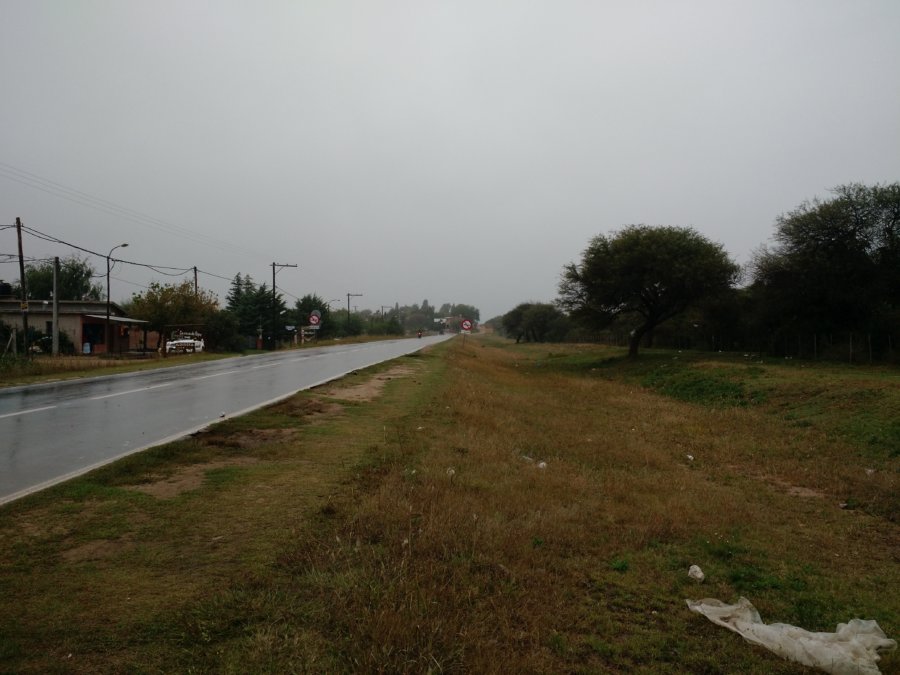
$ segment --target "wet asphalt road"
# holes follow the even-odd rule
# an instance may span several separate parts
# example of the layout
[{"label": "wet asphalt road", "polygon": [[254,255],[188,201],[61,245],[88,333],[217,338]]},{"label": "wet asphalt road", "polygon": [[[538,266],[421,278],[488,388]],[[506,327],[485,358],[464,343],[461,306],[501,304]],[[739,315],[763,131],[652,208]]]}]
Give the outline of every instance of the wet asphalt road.
[{"label": "wet asphalt road", "polygon": [[186,435],[226,416],[242,413],[357,370],[416,351],[448,337],[427,337],[279,352],[189,365],[131,374],[0,390],[0,504],[62,481],[123,456]]}]

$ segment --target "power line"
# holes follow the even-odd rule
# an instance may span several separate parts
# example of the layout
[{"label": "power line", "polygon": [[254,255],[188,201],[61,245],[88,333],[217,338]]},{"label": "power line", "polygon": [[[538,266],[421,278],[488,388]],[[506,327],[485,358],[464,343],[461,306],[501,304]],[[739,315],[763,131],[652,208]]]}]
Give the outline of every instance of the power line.
[{"label": "power line", "polygon": [[[247,248],[237,247],[230,243],[198,233],[179,225],[147,215],[130,208],[70,187],[4,162],[0,162],[0,176],[7,179],[60,198],[161,231],[226,251],[246,253]],[[262,257],[262,253],[253,252]]]},{"label": "power line", "polygon": [[[0,253],[0,264],[13,262],[18,263],[18,256],[13,254],[6,254]],[[30,263],[52,262],[54,258],[46,258],[24,257],[24,261]]]},{"label": "power line", "polygon": [[148,290],[150,287],[146,285],[131,281],[121,278],[112,276],[112,278],[119,282],[121,282],[125,284],[134,286]]},{"label": "power line", "polygon": [[216,278],[227,281],[233,281],[235,277],[227,277],[216,274],[206,271],[198,269],[198,273],[200,273]]},{"label": "power line", "polygon": [[[23,226],[23,230],[36,237],[43,240],[64,245],[102,258],[108,258],[106,254],[91,250],[46,234],[30,227]],[[179,272],[179,275],[188,272],[194,268],[184,268],[159,265],[153,265],[126,260],[118,258],[111,258],[112,261],[147,268],[162,274],[169,274],[160,270],[174,270]]]},{"label": "power line", "polygon": [[[161,275],[173,277],[183,276],[193,271],[193,267],[186,268],[142,263],[116,258],[109,258],[113,266],[117,263],[148,269]],[[63,240],[28,226],[23,225],[21,230],[39,239],[73,248],[84,253],[106,259],[107,255]],[[197,268],[197,273],[206,275],[211,277],[229,282],[233,281],[234,276],[229,277],[203,270]],[[0,263],[18,263],[18,255],[0,253]],[[29,262],[49,262],[54,258],[25,258]],[[279,292],[296,300],[300,300],[300,298],[282,289],[278,289]],[[113,277],[120,281],[144,288],[149,288],[148,286]],[[105,277],[105,274],[91,276],[97,278]],[[279,267],[292,265],[276,265]],[[10,258],[4,261],[3,257]]]}]

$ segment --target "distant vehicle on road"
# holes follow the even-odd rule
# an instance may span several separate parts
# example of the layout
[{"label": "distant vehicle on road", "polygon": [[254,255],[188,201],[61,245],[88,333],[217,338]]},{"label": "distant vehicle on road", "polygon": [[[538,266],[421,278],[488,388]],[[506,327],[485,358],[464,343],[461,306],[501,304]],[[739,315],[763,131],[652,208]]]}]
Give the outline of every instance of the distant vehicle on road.
[{"label": "distant vehicle on road", "polygon": [[201,334],[190,332],[176,332],[172,334],[172,339],[166,342],[166,353],[187,353],[201,352],[204,350],[205,344]]}]

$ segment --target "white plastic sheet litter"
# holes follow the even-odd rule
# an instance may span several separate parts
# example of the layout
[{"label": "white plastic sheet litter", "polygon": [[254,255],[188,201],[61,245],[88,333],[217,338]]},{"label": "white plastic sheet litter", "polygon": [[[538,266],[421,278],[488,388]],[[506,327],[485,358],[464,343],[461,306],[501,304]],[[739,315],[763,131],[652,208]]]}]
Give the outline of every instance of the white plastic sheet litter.
[{"label": "white plastic sheet litter", "polygon": [[856,619],[838,625],[835,633],[812,632],[787,624],[764,624],[757,610],[749,601],[742,597],[736,605],[727,605],[716,599],[687,600],[690,609],[707,617],[710,621],[736,632],[750,642],[760,645],[785,658],[837,675],[878,675],[880,671],[877,665],[881,653],[892,651],[897,645],[896,641],[887,638],[875,620]]}]

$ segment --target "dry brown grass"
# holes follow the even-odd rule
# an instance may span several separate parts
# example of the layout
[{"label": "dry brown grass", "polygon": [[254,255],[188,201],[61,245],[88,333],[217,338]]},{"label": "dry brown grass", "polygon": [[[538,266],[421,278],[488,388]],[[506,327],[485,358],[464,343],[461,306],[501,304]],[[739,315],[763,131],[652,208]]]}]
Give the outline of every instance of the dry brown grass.
[{"label": "dry brown grass", "polygon": [[[12,653],[23,672],[45,670],[53,659],[22,656],[31,634],[58,641],[53,655],[77,654],[57,670],[68,672],[172,671],[219,672],[530,672],[807,673],[745,643],[686,610],[684,598],[748,596],[767,619],[825,631],[854,616],[877,619],[890,636],[900,632],[900,526],[885,515],[896,497],[897,460],[884,460],[871,475],[855,448],[812,427],[796,428],[760,409],[703,407],[674,401],[596,371],[566,372],[548,367],[545,348],[470,339],[443,346],[429,356],[403,361],[413,372],[381,371],[293,398],[245,420],[233,420],[198,436],[157,467],[133,472],[144,485],[205,467],[202,482],[165,500],[137,494],[124,469],[108,474],[117,491],[85,478],[86,499],[60,488],[63,502],[34,499],[34,505],[6,509],[0,533],[13,544],[2,559],[3,612],[15,608],[24,629],[1,622],[0,658]],[[699,564],[708,576],[702,588],[686,577],[690,564]],[[867,508],[841,509],[848,493]],[[553,350],[589,354],[598,349],[575,346]],[[899,672],[896,656],[885,662],[883,672]],[[30,579],[27,593],[14,584]]]},{"label": "dry brown grass", "polygon": [[[847,485],[877,500],[892,492],[896,473],[860,483],[861,468],[842,461],[846,448],[810,431],[785,430],[760,413],[743,410],[709,410],[669,400],[625,383],[540,372],[528,349],[496,350],[471,342],[450,352],[443,393],[408,427],[422,430],[395,445],[393,455],[366,479],[351,503],[344,504],[346,519],[335,539],[296,553],[295,569],[322,579],[319,589],[338,609],[340,630],[355,637],[343,646],[362,670],[509,672],[558,672],[572,669],[700,671],[728,659],[709,628],[677,616],[684,597],[709,594],[733,601],[745,576],[761,587],[755,600],[762,609],[781,610],[781,620],[788,620],[798,595],[782,591],[812,568],[823,580],[818,594],[848,583],[862,589],[856,604],[891,627],[897,619],[897,599],[885,609],[880,592],[886,580],[897,583],[898,526],[838,507]],[[710,574],[708,589],[689,587],[685,573],[690,563],[700,563]],[[794,670],[762,654],[743,663],[747,671]],[[668,661],[693,641],[704,645],[682,661]],[[687,638],[688,631],[701,633],[700,641]]]}]

